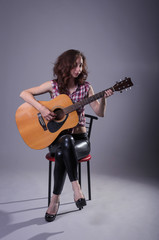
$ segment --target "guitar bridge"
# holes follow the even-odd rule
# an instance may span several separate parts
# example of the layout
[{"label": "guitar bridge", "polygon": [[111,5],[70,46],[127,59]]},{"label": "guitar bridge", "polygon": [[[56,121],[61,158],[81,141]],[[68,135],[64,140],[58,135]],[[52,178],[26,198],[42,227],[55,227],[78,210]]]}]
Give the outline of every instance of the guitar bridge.
[{"label": "guitar bridge", "polygon": [[47,129],[47,127],[41,114],[41,113],[36,114],[38,115],[38,118],[39,122],[45,132]]}]

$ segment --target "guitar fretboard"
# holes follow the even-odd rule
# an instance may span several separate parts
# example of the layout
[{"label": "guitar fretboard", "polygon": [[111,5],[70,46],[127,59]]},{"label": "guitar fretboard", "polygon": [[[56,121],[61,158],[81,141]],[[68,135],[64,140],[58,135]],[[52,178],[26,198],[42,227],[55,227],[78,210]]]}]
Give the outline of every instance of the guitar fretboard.
[{"label": "guitar fretboard", "polygon": [[[83,100],[73,104],[69,106],[64,109],[65,114],[67,114],[76,110],[94,101],[103,97],[106,90],[109,90],[107,89],[105,90],[100,92],[87,98],[83,99]],[[111,89],[113,91],[115,90],[112,88],[108,88]]]},{"label": "guitar fretboard", "polygon": [[133,86],[133,84],[131,80],[131,78],[125,78],[125,79],[121,81],[116,83],[113,87],[107,89],[96,94],[84,99],[83,100],[73,104],[63,109],[64,113],[67,114],[72,112],[92,102],[103,97],[105,92],[106,91],[110,89],[114,92],[114,91],[118,91],[122,92],[123,89],[127,89],[129,87]]}]

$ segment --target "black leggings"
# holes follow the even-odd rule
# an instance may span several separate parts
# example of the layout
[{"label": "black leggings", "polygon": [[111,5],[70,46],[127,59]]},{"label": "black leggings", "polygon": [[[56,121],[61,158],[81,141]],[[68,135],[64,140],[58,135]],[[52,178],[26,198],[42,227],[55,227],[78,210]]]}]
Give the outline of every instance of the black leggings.
[{"label": "black leggings", "polygon": [[66,176],[66,173],[68,173],[68,176],[71,182],[77,180],[77,170],[78,160],[82,158],[87,156],[90,152],[90,143],[87,134],[83,133],[81,134],[75,134],[69,135],[71,134],[66,134],[57,138],[57,139],[54,143],[49,146],[50,153],[55,156],[54,178],[54,184],[53,193],[57,195],[60,195],[62,191],[64,184]]}]

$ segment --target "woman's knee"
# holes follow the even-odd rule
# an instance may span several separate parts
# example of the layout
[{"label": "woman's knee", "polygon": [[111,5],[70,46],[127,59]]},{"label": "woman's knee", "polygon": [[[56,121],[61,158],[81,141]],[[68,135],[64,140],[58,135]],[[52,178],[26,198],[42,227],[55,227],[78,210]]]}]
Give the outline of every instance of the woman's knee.
[{"label": "woman's knee", "polygon": [[69,148],[73,146],[74,146],[74,139],[71,135],[67,134],[67,135],[62,136],[61,141],[61,145],[62,147],[70,149]]}]

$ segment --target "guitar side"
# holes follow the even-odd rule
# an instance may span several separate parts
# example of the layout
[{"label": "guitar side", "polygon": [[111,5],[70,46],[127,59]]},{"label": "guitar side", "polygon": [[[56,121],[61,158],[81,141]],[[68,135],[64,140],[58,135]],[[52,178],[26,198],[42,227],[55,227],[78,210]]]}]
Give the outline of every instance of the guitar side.
[{"label": "guitar side", "polygon": [[[65,114],[64,118],[56,122],[63,122],[61,128],[54,132],[50,132],[48,128],[45,131],[43,128],[40,124],[39,122],[38,115],[36,115],[40,112],[28,103],[23,103],[17,110],[15,116],[17,127],[21,136],[24,141],[30,148],[38,150],[38,149],[42,149],[48,147],[57,137],[62,131],[71,128],[75,127],[78,123],[78,116],[76,111],[74,111],[68,114],[67,119]],[[60,95],[56,97],[56,98],[49,101],[39,101],[42,105],[46,106],[49,110],[53,111],[57,108],[63,109],[73,104],[71,100],[67,95],[63,94]],[[44,119],[44,121],[47,127],[48,121]]]}]

